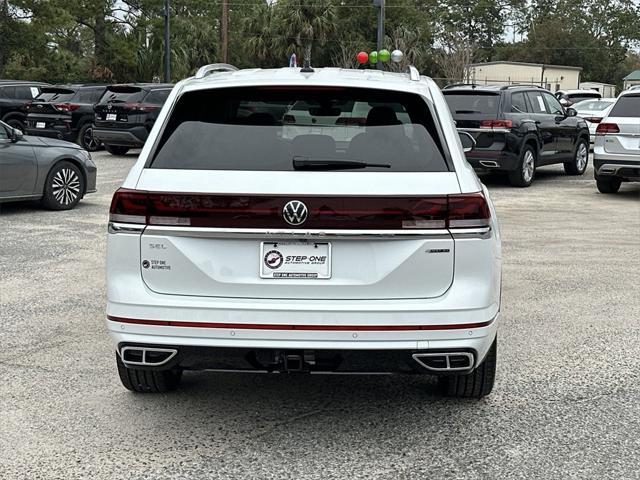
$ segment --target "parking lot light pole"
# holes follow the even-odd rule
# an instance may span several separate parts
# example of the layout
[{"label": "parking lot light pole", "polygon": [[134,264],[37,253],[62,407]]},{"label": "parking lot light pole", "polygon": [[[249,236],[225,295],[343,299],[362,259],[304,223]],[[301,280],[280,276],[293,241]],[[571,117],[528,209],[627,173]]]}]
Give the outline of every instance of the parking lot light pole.
[{"label": "parking lot light pole", "polygon": [[[384,47],[384,40],[385,32],[384,28],[385,14],[385,0],[373,0],[374,6],[378,7],[377,37],[377,52],[380,52]],[[378,56],[377,69],[383,69],[383,63]]]},{"label": "parking lot light pole", "polygon": [[165,83],[170,83],[171,78],[170,73],[170,56],[171,58],[170,49],[170,0],[164,0],[164,48],[165,52],[164,65],[164,79]]}]

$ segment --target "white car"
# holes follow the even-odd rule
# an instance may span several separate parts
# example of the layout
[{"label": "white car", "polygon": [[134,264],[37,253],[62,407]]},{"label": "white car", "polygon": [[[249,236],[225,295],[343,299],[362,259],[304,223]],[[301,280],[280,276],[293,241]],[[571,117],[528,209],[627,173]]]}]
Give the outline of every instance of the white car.
[{"label": "white car", "polygon": [[628,90],[621,93],[605,118],[598,124],[594,146],[594,173],[598,190],[602,193],[617,193],[623,181],[636,182],[640,181],[640,90]]},{"label": "white car", "polygon": [[600,99],[589,99],[583,100],[572,105],[572,109],[576,110],[578,116],[583,118],[586,121],[589,128],[591,145],[592,143],[593,145],[597,126],[607,114],[613,104],[617,100],[614,98],[604,98]]},{"label": "white car", "polygon": [[[163,108],[138,159],[121,188],[114,195],[110,211],[107,264],[107,326],[115,346],[119,374],[124,387],[137,392],[160,392],[177,388],[183,370],[337,373],[389,372],[435,374],[447,395],[479,398],[491,392],[495,379],[497,330],[501,296],[501,248],[497,219],[488,193],[465,159],[461,138],[467,142],[471,136],[458,133],[438,85],[411,68],[408,74],[326,68],[306,71],[295,68],[238,71],[229,66],[211,65],[176,85]],[[298,112],[305,104],[308,118],[319,116],[336,118],[294,136],[296,119],[283,118],[294,104]],[[336,121],[357,102],[368,107],[361,122]],[[343,129],[353,127],[356,135],[345,135]]]},{"label": "white car", "polygon": [[563,107],[568,107],[572,106],[576,103],[580,102],[587,99],[599,99],[603,97],[597,90],[587,89],[575,89],[573,90],[559,90],[555,92],[555,95],[558,99]]}]

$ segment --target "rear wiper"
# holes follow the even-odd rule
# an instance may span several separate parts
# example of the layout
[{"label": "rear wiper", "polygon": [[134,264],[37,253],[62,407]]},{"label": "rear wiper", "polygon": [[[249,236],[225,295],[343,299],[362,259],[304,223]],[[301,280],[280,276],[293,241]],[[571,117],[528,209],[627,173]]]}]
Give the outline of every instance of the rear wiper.
[{"label": "rear wiper", "polygon": [[293,168],[296,170],[330,170],[353,169],[372,167],[383,168],[391,168],[391,164],[379,164],[350,160],[315,159],[310,159],[306,157],[297,156],[293,158]]}]

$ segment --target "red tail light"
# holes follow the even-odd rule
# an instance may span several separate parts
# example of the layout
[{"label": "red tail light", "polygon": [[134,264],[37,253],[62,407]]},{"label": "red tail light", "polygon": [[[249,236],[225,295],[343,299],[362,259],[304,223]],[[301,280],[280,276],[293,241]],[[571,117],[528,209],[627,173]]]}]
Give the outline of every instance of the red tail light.
[{"label": "red tail light", "polygon": [[599,123],[601,122],[603,118],[601,117],[584,117],[584,121],[585,120],[592,123]]},{"label": "red tail light", "polygon": [[155,105],[139,103],[125,103],[123,106],[124,108],[134,112],[138,111],[141,112],[148,112],[153,111],[159,108],[159,106]]},{"label": "red tail light", "polygon": [[511,120],[482,120],[480,123],[480,128],[505,128],[509,129],[512,128],[513,124]]},{"label": "red tail light", "polygon": [[598,127],[596,129],[596,134],[599,135],[610,133],[617,133],[621,132],[617,124],[613,123],[599,123]]},{"label": "red tail light", "polygon": [[68,103],[65,103],[53,104],[53,106],[56,110],[64,112],[72,112],[79,108],[81,106],[80,105],[66,102]]},{"label": "red tail light", "polygon": [[489,226],[491,214],[483,193],[424,197],[295,197],[306,204],[309,213],[307,221],[299,227],[292,227],[284,221],[282,214],[283,205],[292,197],[259,195],[222,195],[195,193],[163,193],[132,190],[121,188],[113,195],[109,221],[153,225],[231,228],[291,228],[314,229],[364,229],[379,230],[464,228]]}]

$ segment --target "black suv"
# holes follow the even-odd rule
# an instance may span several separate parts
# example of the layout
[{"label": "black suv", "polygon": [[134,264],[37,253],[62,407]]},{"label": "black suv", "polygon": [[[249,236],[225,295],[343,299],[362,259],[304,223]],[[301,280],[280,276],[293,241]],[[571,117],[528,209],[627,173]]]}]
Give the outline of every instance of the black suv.
[{"label": "black suv", "polygon": [[525,188],[532,183],[537,167],[554,164],[563,163],[567,175],[582,175],[587,167],[589,147],[589,131],[586,121],[576,115],[576,111],[570,108],[565,110],[554,95],[542,87],[517,85],[502,86],[474,85],[463,84],[444,87],[443,92],[459,131],[466,131],[476,139],[476,146],[466,154],[468,162],[477,170],[494,170],[508,172],[510,184]]},{"label": "black suv", "polygon": [[95,135],[104,145],[107,151],[115,155],[125,155],[130,148],[138,148],[143,146],[153,125],[173,86],[172,84],[125,84],[109,86],[105,94],[95,108]]},{"label": "black suv", "polygon": [[105,91],[106,85],[84,84],[75,84],[43,87],[41,93],[28,107],[28,111],[26,133],[30,135],[49,137],[75,142],[89,151],[96,151],[101,144],[93,137],[93,108]]},{"label": "black suv", "polygon": [[27,113],[27,105],[40,94],[41,88],[47,85],[47,83],[10,80],[0,80],[0,119],[13,128],[16,128],[24,132]]}]

